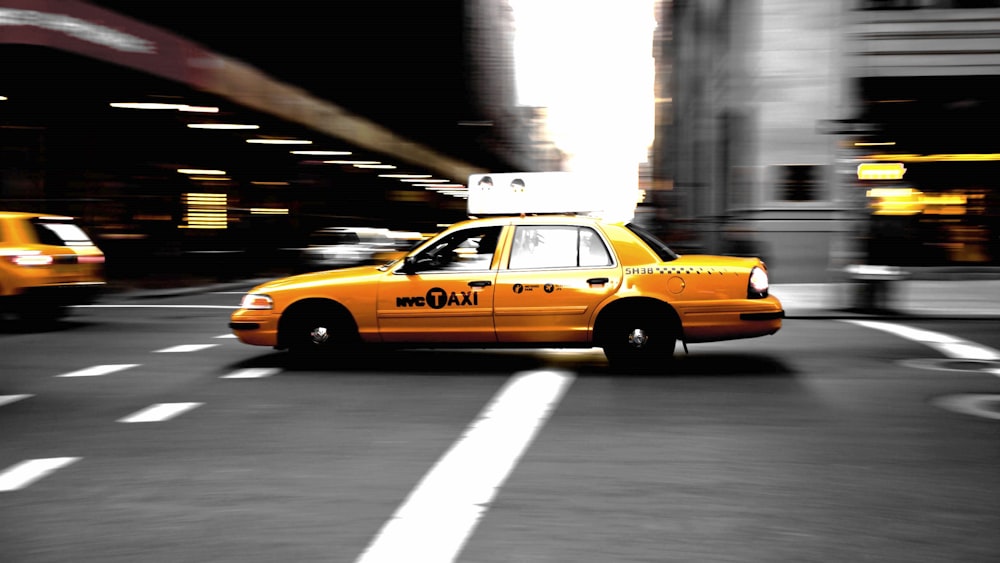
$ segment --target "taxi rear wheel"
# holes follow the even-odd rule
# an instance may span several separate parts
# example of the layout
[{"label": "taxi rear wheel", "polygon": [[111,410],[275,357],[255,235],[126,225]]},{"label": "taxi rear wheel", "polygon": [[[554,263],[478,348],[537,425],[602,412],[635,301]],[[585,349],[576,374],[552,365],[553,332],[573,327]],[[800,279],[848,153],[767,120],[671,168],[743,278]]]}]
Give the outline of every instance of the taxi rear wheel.
[{"label": "taxi rear wheel", "polygon": [[620,311],[603,320],[600,332],[600,344],[609,362],[614,368],[629,371],[665,371],[672,360],[677,340],[677,330],[664,315],[641,313],[633,309]]}]

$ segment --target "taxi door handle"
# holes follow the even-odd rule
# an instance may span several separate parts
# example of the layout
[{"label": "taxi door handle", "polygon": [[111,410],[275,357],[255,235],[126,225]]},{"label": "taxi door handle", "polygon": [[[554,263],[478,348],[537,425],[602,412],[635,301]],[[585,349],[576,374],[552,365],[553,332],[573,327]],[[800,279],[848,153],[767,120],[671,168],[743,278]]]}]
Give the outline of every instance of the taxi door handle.
[{"label": "taxi door handle", "polygon": [[484,287],[491,286],[493,282],[486,280],[482,280],[484,281],[471,281],[467,284],[471,287]]},{"label": "taxi door handle", "polygon": [[591,278],[587,280],[587,285],[594,285],[605,284],[609,282],[609,278],[603,277],[599,278]]}]

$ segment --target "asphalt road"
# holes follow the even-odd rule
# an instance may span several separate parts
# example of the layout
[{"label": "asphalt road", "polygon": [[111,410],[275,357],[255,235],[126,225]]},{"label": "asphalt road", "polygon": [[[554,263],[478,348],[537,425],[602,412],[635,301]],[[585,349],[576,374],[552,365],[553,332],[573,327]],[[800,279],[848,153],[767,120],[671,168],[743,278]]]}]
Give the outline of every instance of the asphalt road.
[{"label": "asphalt road", "polygon": [[12,562],[117,561],[226,562],[316,561],[609,562],[719,561],[880,562],[996,561],[1000,556],[1000,330],[997,321],[894,320],[885,326],[830,319],[790,319],[775,337],[690,346],[663,376],[613,374],[599,351],[403,351],[379,354],[364,361],[292,366],[282,352],[246,346],[228,337],[227,318],[239,295],[207,294],[142,300],[111,297],[46,330],[26,330],[9,321],[0,324],[0,559]]}]

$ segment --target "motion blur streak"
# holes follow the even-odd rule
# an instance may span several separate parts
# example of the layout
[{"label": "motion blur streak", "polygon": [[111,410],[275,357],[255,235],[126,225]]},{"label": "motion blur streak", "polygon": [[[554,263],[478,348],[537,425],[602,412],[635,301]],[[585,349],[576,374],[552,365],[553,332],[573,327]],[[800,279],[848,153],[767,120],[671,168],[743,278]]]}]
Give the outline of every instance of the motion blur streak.
[{"label": "motion blur streak", "polygon": [[413,561],[436,563],[453,561],[509,474],[572,381],[574,374],[551,370],[516,373],[493,399],[462,437],[428,473],[358,559],[357,563]]}]

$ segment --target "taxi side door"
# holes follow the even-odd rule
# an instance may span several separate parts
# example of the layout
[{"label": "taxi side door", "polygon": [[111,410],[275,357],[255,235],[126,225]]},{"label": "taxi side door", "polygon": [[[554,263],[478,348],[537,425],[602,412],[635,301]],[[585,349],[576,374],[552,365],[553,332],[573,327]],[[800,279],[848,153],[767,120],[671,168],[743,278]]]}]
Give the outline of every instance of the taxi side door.
[{"label": "taxi side door", "polygon": [[497,274],[494,315],[498,341],[505,343],[580,343],[588,341],[591,319],[597,306],[617,290],[621,282],[621,271],[606,239],[594,228],[584,225],[553,224],[549,225],[519,225],[514,228],[508,264]]},{"label": "taxi side door", "polygon": [[378,284],[377,313],[380,335],[384,343],[450,343],[463,344],[496,342],[492,314],[496,268],[495,254],[503,227],[497,226],[473,226],[451,233],[435,241],[405,263],[388,272]]}]

